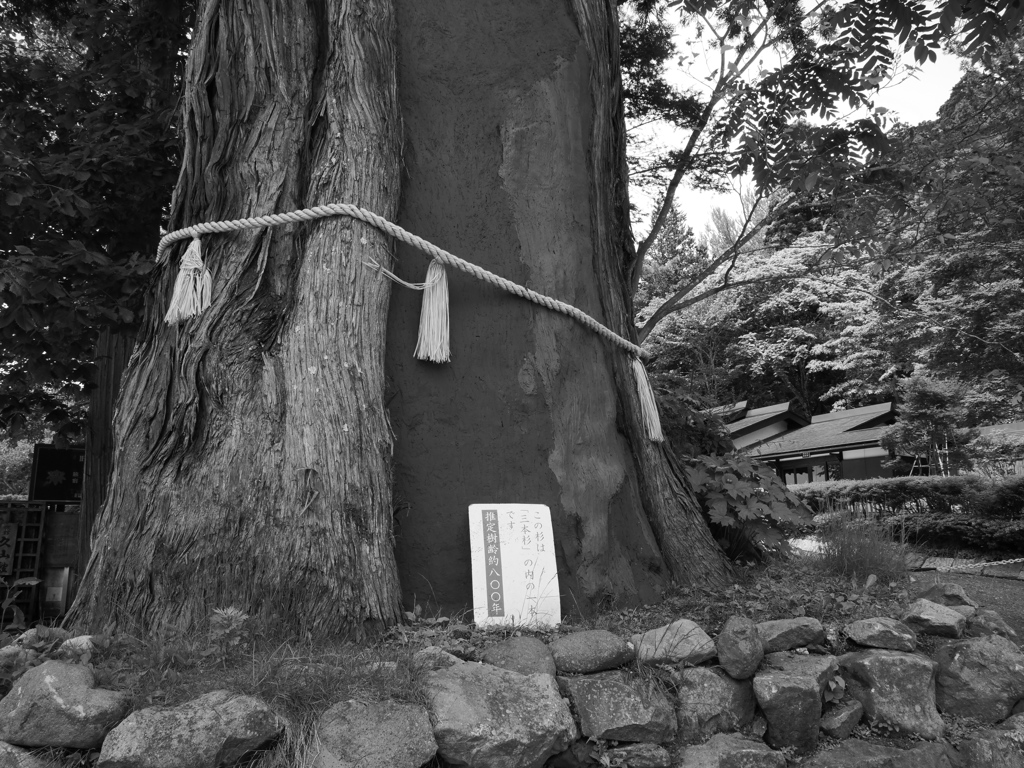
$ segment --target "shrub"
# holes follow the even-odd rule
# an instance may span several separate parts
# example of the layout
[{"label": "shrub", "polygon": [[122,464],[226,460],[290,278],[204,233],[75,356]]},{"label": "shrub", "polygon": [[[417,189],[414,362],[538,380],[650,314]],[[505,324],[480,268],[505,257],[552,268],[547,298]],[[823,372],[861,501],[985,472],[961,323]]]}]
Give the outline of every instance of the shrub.
[{"label": "shrub", "polygon": [[819,482],[793,487],[793,493],[816,512],[825,511],[829,508],[860,506],[862,510],[879,517],[903,513],[967,512],[975,515],[1013,519],[1024,515],[1024,477],[1012,476],[1001,478],[990,478],[976,475],[880,478],[867,480]]},{"label": "shrub", "polygon": [[756,556],[780,546],[786,534],[811,523],[810,509],[795,497],[770,467],[733,451],[723,456],[700,455],[690,460],[686,472],[689,481],[724,549],[733,557]]},{"label": "shrub", "polygon": [[898,526],[913,537],[914,542],[967,550],[1013,553],[1024,552],[1024,477],[987,478],[975,475],[912,477],[818,483],[796,487],[792,491],[818,513],[838,509],[860,512],[867,517]]},{"label": "shrub", "polygon": [[26,443],[12,443],[4,441],[0,443],[0,497],[27,497],[30,482],[33,446]]}]

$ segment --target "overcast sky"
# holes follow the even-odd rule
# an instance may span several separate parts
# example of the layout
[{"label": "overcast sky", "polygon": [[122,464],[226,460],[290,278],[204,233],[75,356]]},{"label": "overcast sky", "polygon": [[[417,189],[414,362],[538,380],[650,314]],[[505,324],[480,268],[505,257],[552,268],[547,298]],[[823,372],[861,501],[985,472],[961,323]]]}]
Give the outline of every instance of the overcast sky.
[{"label": "overcast sky", "polygon": [[[960,59],[953,56],[941,54],[936,62],[925,65],[914,76],[908,76],[880,91],[875,101],[877,105],[891,110],[890,114],[898,117],[904,122],[912,125],[935,118],[939,107],[946,101],[952,88],[961,76]],[[705,192],[695,192],[681,187],[677,193],[678,207],[686,213],[688,221],[698,236],[703,233],[710,219],[710,212],[716,206],[732,211],[739,211],[736,194],[715,195]],[[653,207],[653,202],[631,192],[631,198],[642,210]],[[672,78],[680,86],[687,85],[687,77],[684,72]],[[636,235],[645,234],[647,226],[636,227]]]}]

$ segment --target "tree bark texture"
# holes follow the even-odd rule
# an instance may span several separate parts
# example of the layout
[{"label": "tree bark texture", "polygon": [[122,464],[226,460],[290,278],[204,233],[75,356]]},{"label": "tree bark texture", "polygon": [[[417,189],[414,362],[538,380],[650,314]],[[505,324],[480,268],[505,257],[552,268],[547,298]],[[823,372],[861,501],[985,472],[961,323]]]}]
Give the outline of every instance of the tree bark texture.
[{"label": "tree bark texture", "polygon": [[[174,249],[130,362],[115,419],[117,445],[109,494],[96,526],[92,554],[72,617],[94,626],[115,620],[120,627],[152,631],[200,626],[213,608],[232,606],[313,634],[356,634],[397,619],[399,596],[393,548],[390,460],[393,444],[382,397],[384,338],[390,284],[365,263],[391,264],[391,246],[385,237],[358,222],[332,217],[309,223],[203,237],[203,256],[213,275],[213,304],[203,315],[174,328],[162,324],[183,243]],[[184,162],[172,205],[171,229],[202,222],[256,216],[334,202],[350,202],[393,219],[398,201],[401,129],[395,87],[394,19],[389,0],[202,0],[197,11],[183,104]]]},{"label": "tree bark texture", "polygon": [[[545,503],[552,509],[564,609],[586,611],[599,604],[653,600],[672,577],[694,582],[722,581],[729,571],[670,455],[645,439],[627,356],[568,318],[510,296],[461,274],[451,274],[452,364],[438,366],[412,360],[420,298],[400,289],[394,295],[388,333],[389,404],[396,436],[397,551],[405,601],[433,601],[446,608],[465,607],[472,599],[467,507],[470,503],[502,502]],[[533,289],[571,303],[627,337],[634,336],[628,290],[628,264],[633,255],[629,228],[615,5],[609,0],[431,0],[397,0],[401,106],[407,136],[400,224],[444,248]],[[424,259],[400,245],[397,269],[406,280],[423,280]]]}]

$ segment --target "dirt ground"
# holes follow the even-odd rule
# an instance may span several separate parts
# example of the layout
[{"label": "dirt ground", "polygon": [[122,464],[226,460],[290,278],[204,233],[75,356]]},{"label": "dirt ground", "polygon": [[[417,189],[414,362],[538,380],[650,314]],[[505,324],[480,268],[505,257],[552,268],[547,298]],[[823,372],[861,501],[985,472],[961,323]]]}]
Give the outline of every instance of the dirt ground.
[{"label": "dirt ground", "polygon": [[914,595],[936,582],[953,583],[961,585],[969,596],[981,606],[997,611],[1018,634],[1018,640],[1024,640],[1024,581],[1017,580],[934,571],[923,571],[910,574],[915,580],[911,594]]}]

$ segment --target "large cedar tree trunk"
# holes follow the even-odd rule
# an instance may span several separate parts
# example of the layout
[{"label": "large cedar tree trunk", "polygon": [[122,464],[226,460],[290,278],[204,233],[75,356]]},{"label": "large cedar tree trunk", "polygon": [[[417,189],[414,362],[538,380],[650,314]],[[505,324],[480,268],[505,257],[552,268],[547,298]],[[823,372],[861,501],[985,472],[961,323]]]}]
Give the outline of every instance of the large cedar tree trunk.
[{"label": "large cedar tree trunk", "polygon": [[[479,502],[545,503],[552,509],[564,609],[586,610],[599,604],[653,599],[671,579],[716,583],[728,578],[728,568],[669,452],[645,439],[627,357],[573,321],[460,274],[451,274],[452,364],[438,367],[411,359],[420,298],[400,288],[394,293],[388,339],[389,402],[396,439],[397,551],[405,601],[436,602],[447,609],[467,606],[472,598],[467,506]],[[458,255],[538,291],[572,303],[624,335],[633,335],[627,274],[633,254],[629,226],[615,3],[611,0],[396,0],[399,34],[399,93],[407,133],[400,224]],[[404,279],[423,279],[423,258],[408,248],[398,247],[398,268]]]},{"label": "large cedar tree trunk", "polygon": [[[345,219],[331,218],[313,223],[203,237],[204,257],[214,276],[213,306],[199,318],[171,328],[162,323],[183,243],[174,250],[126,373],[115,422],[116,450],[109,494],[95,529],[93,552],[76,605],[76,617],[96,627],[114,619],[123,628],[150,630],[199,626],[213,608],[232,606],[316,634],[362,631],[397,619],[399,595],[393,548],[390,462],[392,445],[382,397],[384,340],[389,284],[363,262],[391,263],[391,245],[379,232]],[[345,201],[393,218],[399,194],[400,122],[395,91],[394,20],[389,0],[203,0],[197,11],[183,104],[184,161],[172,206],[171,228]]]},{"label": "large cedar tree trunk", "polygon": [[[205,238],[215,280],[214,307],[179,330],[162,328],[154,311],[132,361],[117,416],[118,448],[110,496],[102,516],[79,610],[96,623],[111,615],[148,626],[198,623],[212,607],[229,605],[288,618],[305,629],[358,631],[366,621],[395,619],[399,595],[391,549],[390,445],[384,400],[396,435],[397,554],[405,598],[465,608],[472,598],[466,507],[473,502],[540,502],[552,507],[565,609],[654,598],[670,580],[721,582],[729,571],[669,453],[644,437],[627,357],[574,322],[458,274],[451,274],[452,364],[434,365],[412,360],[421,296],[399,288],[387,332],[388,388],[385,399],[382,365],[387,288],[362,262],[390,263],[387,245],[376,233],[343,221]],[[576,305],[623,334],[633,334],[627,275],[632,253],[628,221],[615,9],[613,0],[396,0],[400,106],[394,95],[388,0],[311,2],[208,0],[201,4],[187,79],[185,164],[174,202],[173,226],[280,211],[336,200],[361,204],[485,268]],[[405,279],[423,280],[425,259],[401,246],[397,268]],[[405,143],[398,211],[400,125]]]}]

